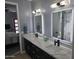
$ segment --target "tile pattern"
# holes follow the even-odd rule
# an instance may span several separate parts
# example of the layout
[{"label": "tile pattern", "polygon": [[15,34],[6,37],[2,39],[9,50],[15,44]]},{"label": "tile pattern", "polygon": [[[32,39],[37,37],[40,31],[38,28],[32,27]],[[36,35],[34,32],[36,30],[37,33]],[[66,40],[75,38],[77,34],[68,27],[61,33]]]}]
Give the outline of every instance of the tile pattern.
[{"label": "tile pattern", "polygon": [[4,59],[31,59],[31,57],[27,54],[26,53],[20,54],[20,53],[14,57],[7,57]]}]

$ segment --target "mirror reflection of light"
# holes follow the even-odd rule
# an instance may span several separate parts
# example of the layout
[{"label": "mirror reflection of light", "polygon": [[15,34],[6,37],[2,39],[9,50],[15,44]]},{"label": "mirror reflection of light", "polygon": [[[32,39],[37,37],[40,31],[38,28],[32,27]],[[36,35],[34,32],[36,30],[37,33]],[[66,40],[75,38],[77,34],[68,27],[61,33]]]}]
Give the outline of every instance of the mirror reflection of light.
[{"label": "mirror reflection of light", "polygon": [[20,31],[16,31],[17,35],[19,32]]},{"label": "mirror reflection of light", "polygon": [[15,20],[15,23],[19,22],[17,21],[19,20]]},{"label": "mirror reflection of light", "polygon": [[15,26],[18,26],[18,24],[15,24]]},{"label": "mirror reflection of light", "polygon": [[16,27],[15,29],[18,30],[20,28]]}]

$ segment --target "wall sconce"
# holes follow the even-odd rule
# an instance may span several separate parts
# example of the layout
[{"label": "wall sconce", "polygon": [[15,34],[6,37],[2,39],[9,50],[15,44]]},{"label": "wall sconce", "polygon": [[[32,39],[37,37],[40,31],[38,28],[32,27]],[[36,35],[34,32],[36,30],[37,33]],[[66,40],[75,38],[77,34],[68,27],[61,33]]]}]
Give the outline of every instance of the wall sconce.
[{"label": "wall sconce", "polygon": [[42,11],[40,10],[42,9],[37,9],[36,11],[37,13]]},{"label": "wall sconce", "polygon": [[66,0],[56,3],[53,4],[49,6],[52,8],[63,7],[70,4],[70,0]]},{"label": "wall sconce", "polygon": [[57,4],[58,3],[55,3],[49,6],[52,8],[54,8],[58,7]]},{"label": "wall sconce", "polygon": [[34,14],[37,12],[33,11],[31,12]]},{"label": "wall sconce", "polygon": [[41,9],[38,9],[31,12],[34,14],[37,14],[42,12]]}]

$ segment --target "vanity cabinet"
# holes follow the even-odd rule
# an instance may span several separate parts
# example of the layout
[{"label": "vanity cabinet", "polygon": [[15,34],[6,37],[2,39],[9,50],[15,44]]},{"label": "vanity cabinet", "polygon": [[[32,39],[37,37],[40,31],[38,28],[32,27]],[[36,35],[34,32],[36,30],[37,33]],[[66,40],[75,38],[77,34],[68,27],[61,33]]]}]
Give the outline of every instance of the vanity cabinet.
[{"label": "vanity cabinet", "polygon": [[56,59],[56,58],[50,55],[38,47],[33,44],[25,38],[24,39],[24,44],[26,53],[28,53],[31,57],[33,59]]}]

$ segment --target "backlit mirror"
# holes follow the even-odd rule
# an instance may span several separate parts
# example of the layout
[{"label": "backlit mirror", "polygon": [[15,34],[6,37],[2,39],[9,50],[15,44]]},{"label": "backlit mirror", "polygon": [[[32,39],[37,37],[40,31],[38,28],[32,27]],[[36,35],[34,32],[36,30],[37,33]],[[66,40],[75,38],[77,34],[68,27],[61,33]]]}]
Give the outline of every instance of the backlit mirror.
[{"label": "backlit mirror", "polygon": [[52,30],[51,28],[52,32],[51,30],[51,36],[56,38],[60,38],[62,40],[69,41],[67,42],[72,42],[73,38],[73,14],[72,9],[68,9],[66,10],[57,11],[56,13],[56,11],[52,13],[52,18],[51,22],[52,20],[51,24]]},{"label": "backlit mirror", "polygon": [[61,34],[61,13],[59,12],[55,13],[53,13],[53,23],[52,21],[53,25],[53,36],[56,37],[60,36]]},{"label": "backlit mirror", "polygon": [[35,29],[34,27],[35,31],[36,32],[42,34],[44,34],[44,22],[43,15],[41,14],[39,15],[35,15],[34,18],[34,25]]}]

